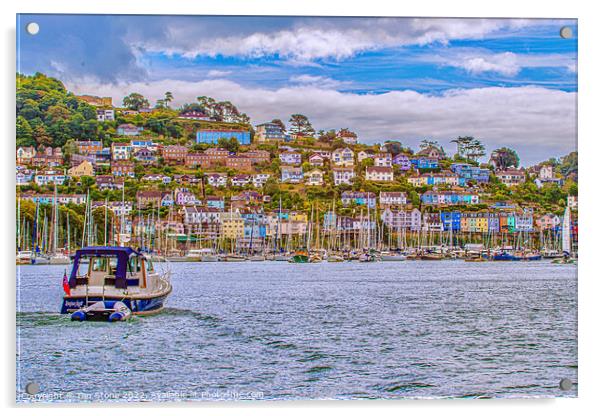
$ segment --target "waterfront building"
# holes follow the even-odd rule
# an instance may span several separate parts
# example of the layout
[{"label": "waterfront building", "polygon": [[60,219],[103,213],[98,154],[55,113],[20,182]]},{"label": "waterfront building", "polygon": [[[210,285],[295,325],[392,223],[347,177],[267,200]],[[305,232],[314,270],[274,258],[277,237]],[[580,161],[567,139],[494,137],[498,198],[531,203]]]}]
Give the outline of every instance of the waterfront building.
[{"label": "waterfront building", "polygon": [[493,212],[489,212],[488,215],[488,231],[491,233],[499,233],[500,231],[500,223],[499,216],[497,213]]},{"label": "waterfront building", "polygon": [[144,175],[141,179],[142,181],[155,182],[160,182],[164,184],[169,184],[173,180],[169,176],[161,174],[146,174],[148,175]]},{"label": "waterfront building", "polygon": [[534,231],[534,226],[533,211],[530,209],[524,209],[522,213],[517,213],[515,216],[515,230],[518,232],[530,232]]},{"label": "waterfront building", "polygon": [[415,208],[411,210],[395,209],[387,207],[381,212],[381,219],[386,226],[393,231],[405,229],[412,231],[416,231],[420,230],[422,222],[422,215],[420,211]]},{"label": "waterfront building", "polygon": [[440,213],[424,213],[422,216],[423,220],[422,231],[443,231],[444,227],[443,221],[441,217]]},{"label": "waterfront building", "polygon": [[549,213],[547,213],[537,219],[536,224],[538,229],[543,230],[555,230],[559,227],[561,222],[560,218],[556,215]]},{"label": "waterfront building", "polygon": [[244,220],[239,212],[220,212],[219,216],[222,227],[222,236],[228,239],[234,240],[244,237]]},{"label": "waterfront building", "polygon": [[461,220],[461,231],[466,232],[484,233],[488,232],[489,228],[489,212],[468,212],[466,213],[462,213]]},{"label": "waterfront building", "polygon": [[440,213],[441,219],[443,226],[444,231],[450,231],[456,232],[461,230],[461,219],[462,217],[460,211],[444,211]]},{"label": "waterfront building", "polygon": [[235,129],[201,129],[196,131],[196,143],[198,144],[202,143],[209,144],[217,144],[220,139],[228,139],[234,138],[242,145],[251,145],[251,139],[249,130]]}]

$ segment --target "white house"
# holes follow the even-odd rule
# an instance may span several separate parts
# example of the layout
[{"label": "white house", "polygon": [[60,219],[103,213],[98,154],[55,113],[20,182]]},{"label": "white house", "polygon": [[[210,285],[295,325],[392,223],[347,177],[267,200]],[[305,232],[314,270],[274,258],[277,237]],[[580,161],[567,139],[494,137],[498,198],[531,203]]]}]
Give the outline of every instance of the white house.
[{"label": "white house", "polygon": [[97,109],[96,111],[97,117],[97,121],[101,122],[110,121],[114,121],[115,119],[115,113],[113,109]]},{"label": "white house", "polygon": [[306,184],[312,186],[319,186],[323,185],[324,180],[323,179],[324,174],[321,170],[317,169],[315,169],[305,174],[306,178]]},{"label": "white house", "polygon": [[283,152],[279,154],[279,158],[281,162],[281,163],[291,165],[297,165],[301,164],[302,159],[301,154],[300,154],[296,152]]},{"label": "white house", "polygon": [[243,174],[239,174],[231,178],[231,183],[233,186],[237,186],[241,187],[251,183],[251,179],[252,180],[250,175]]},{"label": "white house", "polygon": [[392,165],[392,157],[391,153],[379,153],[374,156],[374,166],[381,167],[391,167]]},{"label": "white house", "polygon": [[270,178],[270,174],[266,173],[259,173],[252,176],[252,182],[254,187],[258,188],[263,187],[269,178]]},{"label": "white house", "polygon": [[207,179],[207,183],[211,186],[216,187],[225,187],[227,184],[227,175],[223,173],[211,173],[206,175]]},{"label": "white house", "polygon": [[333,151],[331,157],[332,163],[336,166],[350,167],[354,166],[354,153],[351,149],[346,147],[347,148],[340,148]]},{"label": "white house", "polygon": [[370,167],[366,167],[366,180],[371,181],[388,182],[393,181],[394,177],[393,169],[389,167],[372,166]]},{"label": "white house", "polygon": [[344,184],[351,185],[354,177],[355,177],[355,173],[353,168],[333,168],[333,179],[335,186],[340,186],[338,185]]},{"label": "white house", "polygon": [[406,193],[402,192],[380,192],[379,198],[381,206],[390,205],[397,205],[395,206],[405,205],[407,202],[407,197]]},{"label": "white house", "polygon": [[112,143],[111,148],[112,160],[125,160],[129,159],[132,153],[132,148],[131,143],[127,142],[122,142],[118,143]]}]

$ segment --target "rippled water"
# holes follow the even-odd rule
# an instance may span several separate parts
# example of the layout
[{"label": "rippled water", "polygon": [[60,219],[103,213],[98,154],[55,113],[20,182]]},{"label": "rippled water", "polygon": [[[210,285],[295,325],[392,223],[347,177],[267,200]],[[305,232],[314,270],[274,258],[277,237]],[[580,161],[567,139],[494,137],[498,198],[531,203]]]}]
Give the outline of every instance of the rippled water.
[{"label": "rippled water", "polygon": [[[64,266],[21,266],[18,272],[17,357],[17,399],[21,401],[156,400],[283,399],[445,397],[506,397],[577,396],[577,268],[573,265],[555,265],[545,262],[518,263],[415,262],[398,263],[345,263],[291,264],[278,262],[246,263],[172,263],[173,290],[164,313],[120,323],[70,322],[68,315],[58,315],[62,293],[61,283]],[[38,382],[41,394],[32,397],[21,393],[28,382]],[[561,378],[570,378],[576,385],[568,392],[557,388]]]}]

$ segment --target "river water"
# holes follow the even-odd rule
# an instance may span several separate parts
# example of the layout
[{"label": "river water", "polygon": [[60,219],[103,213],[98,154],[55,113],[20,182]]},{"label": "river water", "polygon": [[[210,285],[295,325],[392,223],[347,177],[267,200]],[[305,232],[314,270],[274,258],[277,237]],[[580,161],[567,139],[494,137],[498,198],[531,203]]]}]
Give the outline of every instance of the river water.
[{"label": "river water", "polygon": [[[275,399],[330,399],[448,397],[472,398],[577,396],[577,268],[573,265],[555,265],[546,261],[467,263],[460,261],[408,261],[404,262],[291,264],[279,262],[215,263],[171,263],[173,291],[163,313],[119,323],[71,322],[68,315],[57,314],[61,304],[63,266],[20,266],[17,272],[17,401],[139,401]],[[41,391],[33,397],[23,393],[26,383],[37,383]],[[559,381],[566,377],[575,383],[569,391],[559,390]]]}]

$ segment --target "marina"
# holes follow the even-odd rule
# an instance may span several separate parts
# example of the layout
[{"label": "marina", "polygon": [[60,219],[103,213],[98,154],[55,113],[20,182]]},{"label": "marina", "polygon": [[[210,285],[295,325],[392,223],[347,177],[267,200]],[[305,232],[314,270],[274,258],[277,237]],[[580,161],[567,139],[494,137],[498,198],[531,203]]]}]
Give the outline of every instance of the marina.
[{"label": "marina", "polygon": [[[216,400],[227,391],[261,392],[265,399],[448,397],[575,397],[578,390],[558,391],[559,378],[577,378],[577,268],[572,265],[554,265],[550,261],[469,263],[462,261],[432,261],[311,263],[300,265],[277,261],[260,262],[175,263],[171,265],[173,290],[160,314],[149,316],[134,316],[123,323],[73,322],[59,311],[63,292],[61,285],[64,266],[19,266],[18,281],[21,293],[17,307],[17,390],[33,379],[40,381],[41,392],[57,395],[59,401],[77,401],[78,394],[113,392],[115,384],[130,386],[113,400],[127,400],[128,392],[169,401],[167,392],[182,392],[184,399],[201,400],[203,393],[215,393]],[[33,398],[19,395],[26,402]]]}]

